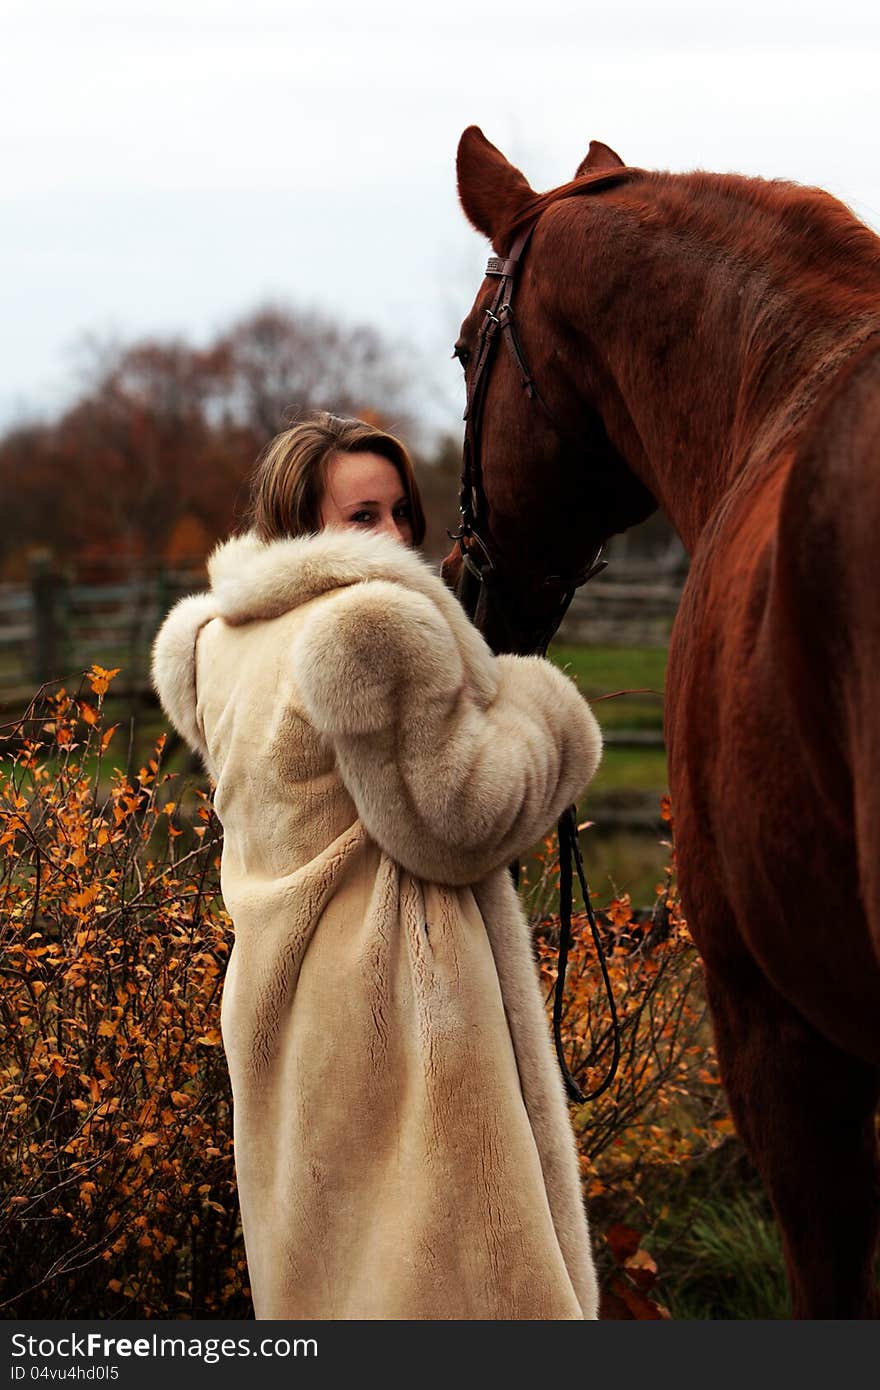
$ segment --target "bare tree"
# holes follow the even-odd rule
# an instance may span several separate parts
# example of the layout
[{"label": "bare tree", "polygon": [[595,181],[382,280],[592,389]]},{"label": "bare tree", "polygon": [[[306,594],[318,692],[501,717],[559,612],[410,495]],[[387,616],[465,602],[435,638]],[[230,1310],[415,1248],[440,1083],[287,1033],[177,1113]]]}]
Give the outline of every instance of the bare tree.
[{"label": "bare tree", "polygon": [[235,324],[218,345],[228,354],[231,369],[230,402],[235,418],[258,435],[268,438],[284,428],[300,412],[322,407],[346,415],[368,414],[397,421],[408,418],[406,376],[398,353],[371,327],[346,328],[321,314],[296,312],[279,304],[266,304]]}]

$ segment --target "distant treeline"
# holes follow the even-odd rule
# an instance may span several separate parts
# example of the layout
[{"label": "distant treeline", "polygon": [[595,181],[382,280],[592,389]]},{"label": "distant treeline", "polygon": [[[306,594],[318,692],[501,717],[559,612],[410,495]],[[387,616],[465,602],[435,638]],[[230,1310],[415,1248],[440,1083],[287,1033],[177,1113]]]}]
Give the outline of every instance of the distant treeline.
[{"label": "distant treeline", "polygon": [[[33,551],[48,551],[54,562],[76,561],[78,567],[114,557],[179,563],[201,556],[240,521],[247,502],[246,478],[265,443],[299,414],[318,407],[367,418],[402,435],[408,446],[422,433],[408,408],[407,374],[400,353],[370,328],[345,329],[322,316],[269,306],[241,320],[204,349],[180,340],[148,340],[97,352],[81,396],[56,419],[18,425],[0,439],[0,493],[14,513],[0,535],[0,579],[24,580]],[[428,547],[438,553],[445,547],[445,527],[455,524],[458,442],[442,439],[428,455],[414,450],[431,517]]]},{"label": "distant treeline", "polygon": [[[34,560],[58,570],[75,569],[80,581],[105,582],[107,561],[116,562],[117,578],[145,563],[181,568],[200,563],[213,544],[241,523],[247,504],[247,476],[266,442],[303,412],[318,408],[364,417],[399,434],[412,450],[428,519],[427,554],[437,558],[449,548],[446,529],[456,524],[461,435],[447,436],[419,448],[426,435],[411,410],[412,367],[401,346],[390,345],[374,328],[346,328],[323,316],[269,304],[236,322],[206,347],[195,347],[183,339],[151,340],[96,349],[80,395],[58,418],[19,425],[0,438],[0,492],[8,524],[0,531],[0,581],[28,581]],[[669,563],[670,532],[656,519],[617,546],[630,554],[647,550]]]}]

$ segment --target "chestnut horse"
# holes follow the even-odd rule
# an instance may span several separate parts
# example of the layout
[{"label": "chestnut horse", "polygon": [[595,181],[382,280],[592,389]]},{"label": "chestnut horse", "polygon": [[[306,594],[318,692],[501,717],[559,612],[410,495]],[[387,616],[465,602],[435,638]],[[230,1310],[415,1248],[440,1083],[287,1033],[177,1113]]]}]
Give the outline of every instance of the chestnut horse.
[{"label": "chestnut horse", "polygon": [[[469,220],[506,258],[524,227],[535,225],[514,282],[518,350],[497,348],[483,387],[480,428],[482,537],[496,564],[496,580],[481,607],[481,628],[496,650],[532,651],[559,611],[558,574],[577,575],[604,540],[662,507],[692,558],[670,645],[666,699],[666,735],[683,904],[704,964],[722,1076],[737,1127],[766,1185],[782,1230],[795,1317],[867,1317],[878,1313],[872,1268],[880,1211],[880,1176],[875,1129],[880,1047],[880,241],[843,206],[821,190],[734,176],[654,173],[625,167],[612,150],[595,142],[571,183],[540,196],[477,128],[470,127],[458,146],[459,195]],[[469,377],[498,279],[485,279],[455,347]],[[459,582],[460,558],[455,550],[442,566],[447,580]],[[523,388],[525,366],[538,393]]]}]

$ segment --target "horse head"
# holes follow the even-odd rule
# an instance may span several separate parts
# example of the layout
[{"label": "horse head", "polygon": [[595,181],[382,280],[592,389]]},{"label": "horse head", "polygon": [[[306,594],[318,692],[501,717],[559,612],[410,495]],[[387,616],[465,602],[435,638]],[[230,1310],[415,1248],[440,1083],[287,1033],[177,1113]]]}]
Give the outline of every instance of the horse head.
[{"label": "horse head", "polygon": [[[477,476],[470,481],[479,523],[444,560],[442,571],[496,651],[530,652],[543,649],[558,624],[570,593],[582,581],[607,538],[645,518],[656,508],[656,500],[632,472],[609,437],[602,417],[583,392],[585,344],[566,320],[565,303],[553,266],[541,252],[543,203],[520,172],[473,126],[460,139],[457,161],[460,203],[473,226],[488,237],[501,261],[515,248],[518,233],[534,221],[534,237],[515,279],[515,323],[506,352],[497,344],[481,369],[485,326],[498,290],[498,278],[487,274],[454,345],[469,387],[468,442]],[[609,147],[593,141],[570,190],[614,180],[624,164]],[[471,390],[482,372],[476,400]]]}]

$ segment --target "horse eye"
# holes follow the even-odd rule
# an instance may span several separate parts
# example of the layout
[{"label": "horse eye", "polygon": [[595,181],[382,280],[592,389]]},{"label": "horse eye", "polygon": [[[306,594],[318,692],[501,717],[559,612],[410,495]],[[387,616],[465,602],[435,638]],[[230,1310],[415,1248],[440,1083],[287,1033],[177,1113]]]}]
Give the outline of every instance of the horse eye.
[{"label": "horse eye", "polygon": [[465,370],[470,359],[470,351],[464,344],[456,343],[453,349],[452,358],[458,358],[462,365]]}]

